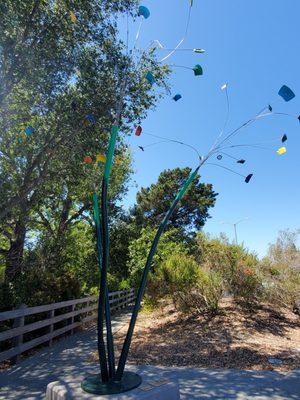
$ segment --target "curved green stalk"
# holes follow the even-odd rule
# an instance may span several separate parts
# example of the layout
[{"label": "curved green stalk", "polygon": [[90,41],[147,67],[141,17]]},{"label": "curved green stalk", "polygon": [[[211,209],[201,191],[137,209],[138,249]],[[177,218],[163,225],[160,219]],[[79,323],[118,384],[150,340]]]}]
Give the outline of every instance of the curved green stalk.
[{"label": "curved green stalk", "polygon": [[152,262],[160,238],[165,228],[177,205],[188,189],[190,185],[196,176],[200,167],[200,165],[189,177],[179,191],[170,208],[163,220],[158,229],[150,250],[148,256],[144,270],[140,286],[138,292],[132,315],[125,340],[123,346],[117,370],[116,375],[116,380],[121,380],[122,378],[129,351],[137,317],[140,307],[142,298],[145,291],[146,285]]},{"label": "curved green stalk", "polygon": [[[107,365],[103,332],[105,303],[107,303],[106,310],[106,321],[110,320],[110,309],[109,302],[105,302],[105,298],[107,290],[107,276],[109,260],[109,233],[108,222],[107,201],[107,197],[109,181],[116,141],[119,129],[118,125],[113,125],[111,131],[111,136],[108,149],[102,185],[101,206],[101,211],[102,217],[101,221],[102,229],[102,266],[99,297],[98,316],[98,328],[99,326],[98,344],[99,354],[105,357],[101,365],[100,363],[102,380],[104,382],[108,382],[107,369]],[[115,364],[112,356],[113,354],[112,341],[110,339],[108,352],[109,358],[109,364],[110,368],[109,375],[110,378],[114,377],[115,371]],[[111,329],[111,321],[108,327],[108,333]]]},{"label": "curved green stalk", "polygon": [[[115,357],[114,354],[113,336],[112,333],[110,313],[109,304],[109,295],[108,290],[106,287],[105,300],[105,310],[106,322],[107,340],[107,344],[109,367],[110,376],[114,374]],[[101,274],[102,262],[102,248],[100,219],[99,210],[99,203],[96,191],[93,195],[93,203],[94,219],[96,230],[97,249],[98,257],[99,269]],[[101,336],[100,332],[101,328],[99,324],[99,312],[100,308],[98,303],[98,319],[97,324],[98,346],[98,354],[99,358],[100,368],[106,370],[105,377],[107,374],[107,365],[105,368],[101,360],[105,360],[105,353],[103,358],[102,348],[99,344],[101,340]]]}]

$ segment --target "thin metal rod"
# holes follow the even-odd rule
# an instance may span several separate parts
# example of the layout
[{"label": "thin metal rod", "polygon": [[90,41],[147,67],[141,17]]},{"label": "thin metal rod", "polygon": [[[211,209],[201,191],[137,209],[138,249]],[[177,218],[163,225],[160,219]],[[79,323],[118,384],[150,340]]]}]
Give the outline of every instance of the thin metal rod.
[{"label": "thin metal rod", "polygon": [[132,314],[127,333],[123,346],[116,374],[116,380],[121,380],[122,378],[129,351],[136,322],[140,307],[142,298],[144,294],[145,290],[150,269],[152,264],[153,258],[155,253],[161,236],[165,228],[177,205],[188,189],[190,185],[196,176],[200,167],[200,165],[189,177],[182,187],[178,193],[165,217],[164,218],[158,229],[149,252],[145,267],[143,273],[141,282]]},{"label": "thin metal rod", "polygon": [[[201,162],[201,158],[200,154],[197,149],[197,148],[187,143],[177,140],[173,139],[169,139],[169,138],[151,133],[147,132],[144,132],[145,135],[161,139],[167,142],[179,144],[189,148],[193,150],[197,155],[200,162]],[[146,147],[148,146],[144,146],[142,147]]]},{"label": "thin metal rod", "polygon": [[191,18],[192,4],[189,7],[188,16],[186,25],[185,32],[183,37],[171,52],[159,61],[159,63],[163,63],[161,62],[165,61],[175,53],[180,47],[184,42],[185,41],[187,36],[190,23]]},{"label": "thin metal rod", "polygon": [[214,163],[206,163],[206,165],[211,165],[216,166],[223,169],[233,173],[242,177],[246,178],[246,176],[235,171],[227,167]]},{"label": "thin metal rod", "polygon": [[234,224],[235,239],[236,246],[237,244],[238,246],[237,232],[237,224]]},{"label": "thin metal rod", "polygon": [[175,51],[173,50],[178,51],[193,51],[196,49],[194,48],[177,48],[179,49],[173,48],[168,48],[162,47],[164,48],[158,47],[157,50],[166,51]]},{"label": "thin metal rod", "polygon": [[228,157],[237,161],[239,160],[239,159],[229,154],[222,151],[217,152],[222,155],[224,155]]},{"label": "thin metal rod", "polygon": [[212,150],[220,148],[222,144],[226,142],[231,138],[235,136],[242,129],[255,122],[259,119],[268,116],[272,115],[274,113],[267,113],[263,114],[263,111],[267,108],[264,108],[254,117],[250,119],[229,133],[228,134],[228,135]]},{"label": "thin metal rod", "polygon": [[162,141],[152,143],[145,146],[142,146],[145,150],[146,148],[154,146],[160,144],[164,143],[168,143],[171,141],[167,140],[160,140]]},{"label": "thin metal rod", "polygon": [[182,68],[186,69],[194,71],[193,70],[193,68],[181,65],[173,64],[170,65],[171,67]]},{"label": "thin metal rod", "polygon": [[[244,147],[255,148],[267,150],[273,150],[270,148],[262,146],[259,144],[239,144],[235,145],[232,145],[220,148],[222,149],[220,150],[233,148],[240,147]],[[219,152],[218,150],[217,152]],[[222,151],[221,152],[222,154]]]},{"label": "thin metal rod", "polygon": [[224,85],[226,85],[225,89],[226,99],[227,109],[226,116],[222,129],[219,134],[211,148],[210,151],[215,148],[218,142],[223,135],[224,132],[228,124],[230,115],[230,104],[229,97],[228,93],[227,84]]}]

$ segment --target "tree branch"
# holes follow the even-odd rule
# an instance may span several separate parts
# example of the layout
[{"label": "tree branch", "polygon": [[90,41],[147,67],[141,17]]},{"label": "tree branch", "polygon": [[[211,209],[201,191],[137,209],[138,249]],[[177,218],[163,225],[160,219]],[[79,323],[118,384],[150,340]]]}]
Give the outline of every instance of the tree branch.
[{"label": "tree branch", "polygon": [[83,215],[82,214],[89,208],[87,207],[89,206],[85,205],[83,206],[74,214],[70,217],[66,223],[68,225],[73,221],[79,217]]},{"label": "tree branch", "polygon": [[45,227],[46,227],[51,234],[51,235],[53,234],[53,230],[49,221],[44,215],[41,211],[38,210],[37,213],[41,219],[42,220],[38,223],[40,223]]}]

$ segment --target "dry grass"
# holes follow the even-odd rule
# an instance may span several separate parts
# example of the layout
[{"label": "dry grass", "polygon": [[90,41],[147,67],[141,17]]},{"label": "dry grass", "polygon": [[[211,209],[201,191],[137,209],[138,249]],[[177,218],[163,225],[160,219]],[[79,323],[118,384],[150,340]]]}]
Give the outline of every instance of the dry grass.
[{"label": "dry grass", "polygon": [[[245,310],[228,299],[222,301],[222,313],[214,317],[205,316],[193,317],[184,316],[176,311],[170,304],[152,313],[141,313],[138,320],[129,358],[129,362],[135,364],[146,364],[170,366],[181,366],[215,368],[232,368],[258,370],[270,370],[285,371],[300,368],[300,319],[294,313],[282,309],[276,310],[267,305],[262,306],[251,312]],[[115,342],[119,353],[127,327],[123,327],[117,334]],[[284,362],[279,366],[271,365],[267,358],[280,358]],[[96,358],[95,353],[92,358]]]}]

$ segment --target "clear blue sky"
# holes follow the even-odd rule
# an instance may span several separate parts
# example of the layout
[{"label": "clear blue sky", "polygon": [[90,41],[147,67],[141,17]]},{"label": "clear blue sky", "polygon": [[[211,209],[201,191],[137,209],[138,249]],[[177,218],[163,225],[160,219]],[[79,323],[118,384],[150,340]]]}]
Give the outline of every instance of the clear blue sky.
[{"label": "clear blue sky", "polygon": [[[251,117],[267,104],[273,105],[275,110],[300,115],[300,85],[299,26],[300,2],[295,0],[276,1],[272,0],[195,0],[188,37],[183,47],[206,48],[206,54],[178,53],[167,61],[192,67],[199,62],[205,71],[203,77],[194,77],[192,71],[175,69],[171,79],[172,95],[180,92],[184,98],[176,103],[169,97],[165,98],[143,123],[144,130],[191,143],[198,148],[201,154],[206,154],[223,125],[226,113],[226,98],[220,88],[223,83],[228,82],[231,107],[229,130],[236,127]],[[288,135],[287,154],[279,157],[275,151],[252,149],[233,151],[233,155],[248,159],[243,167],[229,160],[223,164],[243,173],[254,173],[253,179],[248,185],[239,177],[212,166],[204,167],[201,172],[202,181],[212,183],[219,194],[215,208],[211,212],[211,217],[204,229],[214,235],[224,231],[233,240],[233,227],[221,225],[220,221],[236,221],[244,217],[250,218],[238,227],[239,240],[244,242],[247,247],[262,256],[266,251],[268,243],[275,240],[278,230],[288,228],[293,229],[300,228],[300,187],[299,183],[300,125],[296,119],[285,117],[272,117],[260,121],[243,132],[234,143],[254,143],[277,139],[280,148],[280,138],[284,133]],[[162,169],[196,165],[197,160],[192,152],[180,146],[167,144],[151,147],[143,153],[136,146],[154,142],[150,137],[131,137],[130,142],[134,150],[135,180],[137,187],[133,184],[126,200],[126,206],[133,204],[137,189],[155,182]],[[151,40],[158,39],[167,47],[174,47],[184,34],[189,0],[145,0],[142,4],[151,9],[151,17],[143,23],[139,45],[144,48]],[[276,94],[283,83],[289,85],[296,94],[296,98],[287,104]],[[137,29],[135,25],[130,27],[132,41]],[[271,147],[276,148],[276,142]]]}]

